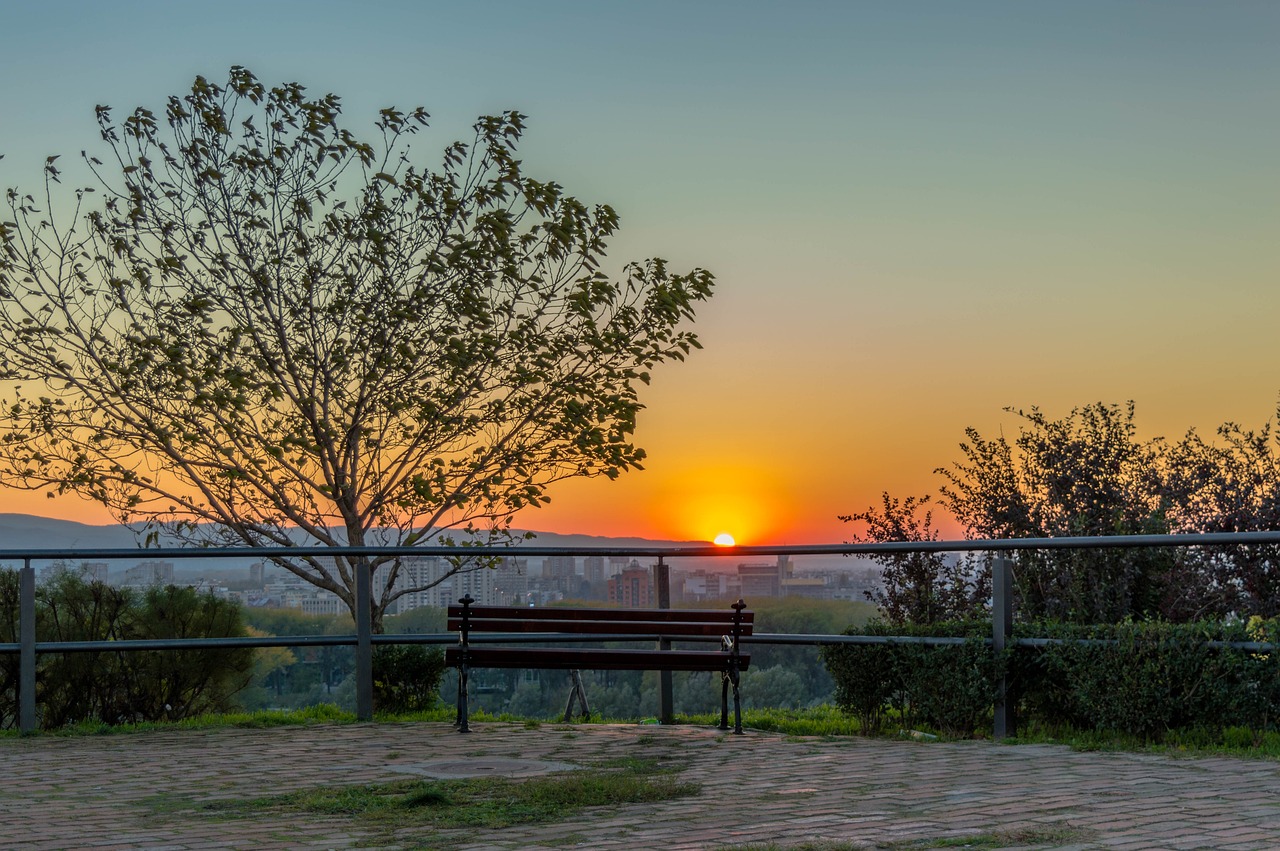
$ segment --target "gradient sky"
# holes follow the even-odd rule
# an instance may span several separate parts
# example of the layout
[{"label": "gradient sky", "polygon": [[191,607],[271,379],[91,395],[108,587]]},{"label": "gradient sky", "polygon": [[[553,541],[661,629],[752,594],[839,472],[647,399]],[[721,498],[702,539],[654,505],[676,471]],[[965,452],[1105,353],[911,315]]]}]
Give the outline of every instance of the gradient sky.
[{"label": "gradient sky", "polygon": [[[716,273],[720,287],[696,323],[706,350],[655,375],[636,437],[651,455],[645,472],[563,485],[550,507],[520,516],[517,526],[552,531],[705,540],[726,529],[743,544],[837,542],[849,537],[836,515],[866,509],[884,489],[902,495],[935,490],[934,468],[956,461],[964,426],[990,434],[1017,429],[1002,407],[1038,405],[1055,417],[1087,402],[1135,400],[1143,436],[1210,430],[1225,419],[1257,426],[1274,415],[1280,388],[1280,4],[1273,2],[635,2],[219,2],[0,2],[0,185],[35,188],[44,156],[94,146],[93,105],[158,106],[200,74],[221,81],[232,64],[248,65],[268,85],[290,79],[343,96],[349,127],[362,131],[380,106],[426,106],[437,121],[418,149],[429,162],[479,114],[515,107],[531,117],[522,156],[529,174],[557,181],[585,202],[613,204],[624,221],[610,258],[666,257],[678,268],[702,266]],[[86,503],[0,491],[0,509],[103,522],[106,515]]]}]

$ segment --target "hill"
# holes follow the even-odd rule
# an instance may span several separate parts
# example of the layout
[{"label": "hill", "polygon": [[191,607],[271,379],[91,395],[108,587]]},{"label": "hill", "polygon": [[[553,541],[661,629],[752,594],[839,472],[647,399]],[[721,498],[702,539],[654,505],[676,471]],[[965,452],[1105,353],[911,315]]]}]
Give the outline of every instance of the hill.
[{"label": "hill", "polygon": [[[13,513],[0,515],[0,550],[95,549],[140,549],[140,539],[130,527],[117,524],[91,525],[72,521]],[[609,549],[707,546],[710,542],[658,540],[635,537],[613,537],[545,532],[535,532],[535,538],[527,542],[528,546],[581,549]],[[844,559],[839,556],[801,558],[797,564],[809,568],[844,569],[867,567],[863,559]],[[725,570],[733,568],[737,562],[732,556],[678,559],[680,567],[701,567]],[[243,560],[220,560],[222,566],[240,567]],[[176,565],[177,570],[194,569],[198,562]],[[738,560],[767,561],[768,557],[739,557]]]}]

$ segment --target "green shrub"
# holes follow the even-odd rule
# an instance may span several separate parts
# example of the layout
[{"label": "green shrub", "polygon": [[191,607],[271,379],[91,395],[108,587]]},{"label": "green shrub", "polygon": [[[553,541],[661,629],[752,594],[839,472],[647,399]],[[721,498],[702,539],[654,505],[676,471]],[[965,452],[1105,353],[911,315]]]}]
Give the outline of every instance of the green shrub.
[{"label": "green shrub", "polygon": [[1280,654],[1208,646],[1209,641],[1272,641],[1280,634],[1280,622],[1254,620],[1250,622],[1179,624],[1152,621],[1093,626],[1052,623],[1019,624],[1017,636],[1085,641],[1019,648],[999,660],[984,640],[990,633],[989,623],[971,622],[927,626],[872,623],[861,629],[850,628],[845,634],[958,637],[969,639],[964,644],[932,647],[917,644],[843,645],[824,648],[822,656],[836,684],[836,704],[857,718],[868,735],[882,730],[887,711],[897,710],[905,726],[925,725],[951,735],[973,735],[988,724],[999,678],[1005,670],[1009,686],[1008,701],[1019,719],[1045,728],[1127,736],[1143,742],[1257,740],[1276,728],[1280,696]]},{"label": "green shrub", "polygon": [[[875,735],[882,732],[886,710],[895,694],[901,690],[903,668],[898,651],[901,645],[876,644],[826,646],[821,649],[822,658],[835,684],[834,700],[841,709],[855,716],[864,735]],[[845,634],[861,634],[851,628]]]},{"label": "green shrub", "polygon": [[1149,741],[1163,741],[1171,731],[1201,729],[1221,732],[1230,726],[1259,731],[1275,728],[1275,708],[1280,697],[1280,680],[1277,655],[1206,646],[1206,641],[1251,641],[1260,638],[1241,623],[1200,623],[1176,625],[1155,621],[1088,627],[1054,624],[1029,624],[1018,631],[1053,638],[1092,639],[1098,643],[1050,645],[1042,648],[1023,648],[1019,687],[1027,714],[1050,726],[1067,726],[1082,730],[1114,731]]},{"label": "green shrub", "polygon": [[872,735],[883,729],[887,709],[897,709],[905,726],[926,725],[951,735],[970,736],[990,718],[1004,661],[995,659],[984,639],[990,635],[990,624],[969,621],[922,625],[895,625],[876,620],[861,628],[850,626],[845,635],[956,637],[966,639],[962,644],[937,646],[909,643],[824,646],[822,657],[836,685],[836,704],[857,717],[864,732]]},{"label": "green shrub", "polygon": [[444,671],[444,654],[440,649],[417,645],[379,645],[374,648],[372,669],[374,706],[379,712],[398,713],[420,712],[432,708],[436,702],[440,681]]},{"label": "green shrub", "polygon": [[[83,722],[130,723],[179,719],[233,708],[233,695],[247,684],[252,670],[253,651],[250,647],[161,651],[100,651],[42,654],[38,657],[36,699],[40,725],[47,730]],[[245,635],[238,604],[184,587],[155,587],[141,592],[83,580],[68,572],[36,587],[36,635],[38,641],[88,641],[228,637]],[[17,641],[17,572],[0,570],[0,641]],[[0,672],[0,726],[14,726],[17,712],[17,654],[3,654]]]}]

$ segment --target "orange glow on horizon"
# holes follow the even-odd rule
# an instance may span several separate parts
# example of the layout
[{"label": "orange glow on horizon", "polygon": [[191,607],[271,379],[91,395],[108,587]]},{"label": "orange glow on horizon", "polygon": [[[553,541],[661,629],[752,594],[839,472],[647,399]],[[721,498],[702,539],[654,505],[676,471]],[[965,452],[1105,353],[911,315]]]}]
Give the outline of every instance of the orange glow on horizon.
[{"label": "orange glow on horizon", "polygon": [[[655,525],[679,537],[714,541],[720,545],[719,536],[724,535],[730,539],[729,545],[767,541],[786,534],[788,523],[786,508],[788,501],[774,472],[755,465],[728,463],[712,466],[702,465],[669,474],[653,518]],[[726,529],[734,529],[730,537]]]}]

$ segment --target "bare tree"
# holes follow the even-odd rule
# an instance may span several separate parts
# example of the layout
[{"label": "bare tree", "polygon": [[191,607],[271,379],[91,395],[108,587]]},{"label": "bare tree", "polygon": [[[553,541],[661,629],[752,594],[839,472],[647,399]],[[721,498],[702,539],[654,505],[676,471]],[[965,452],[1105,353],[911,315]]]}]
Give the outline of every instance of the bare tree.
[{"label": "bare tree", "polygon": [[[0,377],[9,389],[0,414],[0,484],[81,494],[108,506],[118,518],[197,543],[402,545],[506,538],[514,512],[546,502],[548,484],[574,476],[615,476],[639,466],[645,453],[632,442],[642,385],[656,364],[683,357],[699,343],[683,326],[713,289],[708,271],[673,274],[660,259],[630,265],[611,278],[600,266],[619,219],[609,206],[586,207],[553,183],[527,178],[514,154],[525,120],[516,112],[478,119],[473,142],[448,145],[438,171],[411,162],[408,139],[428,123],[425,110],[381,110],[372,145],[342,127],[338,96],[312,97],[296,82],[267,89],[247,69],[235,67],[224,86],[197,77],[189,95],[170,97],[162,116],[140,107],[118,123],[107,106],[96,110],[108,161],[81,154],[97,180],[60,200],[58,157],[47,159],[43,194],[7,193],[9,219],[0,224]],[[353,560],[281,559],[287,569],[355,606]],[[397,559],[378,558],[374,622],[400,592]]]}]

